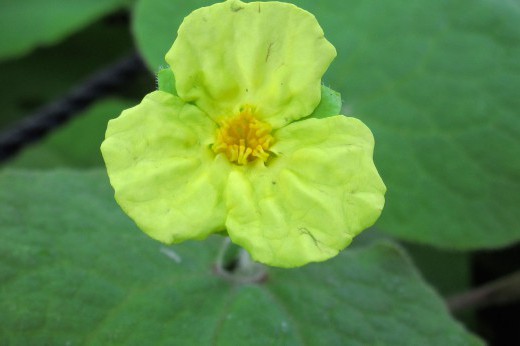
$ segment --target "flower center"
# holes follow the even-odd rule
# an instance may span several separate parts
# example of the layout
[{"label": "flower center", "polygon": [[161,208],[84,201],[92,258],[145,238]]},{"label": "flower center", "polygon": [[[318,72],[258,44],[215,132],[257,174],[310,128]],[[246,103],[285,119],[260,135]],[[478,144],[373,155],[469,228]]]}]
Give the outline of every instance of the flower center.
[{"label": "flower center", "polygon": [[258,158],[265,162],[269,156],[268,150],[273,138],[270,134],[271,130],[270,125],[257,119],[253,114],[254,110],[253,106],[246,106],[241,109],[239,114],[233,117],[223,119],[216,133],[216,140],[212,147],[214,153],[225,153],[229,161],[240,165],[244,165]]}]

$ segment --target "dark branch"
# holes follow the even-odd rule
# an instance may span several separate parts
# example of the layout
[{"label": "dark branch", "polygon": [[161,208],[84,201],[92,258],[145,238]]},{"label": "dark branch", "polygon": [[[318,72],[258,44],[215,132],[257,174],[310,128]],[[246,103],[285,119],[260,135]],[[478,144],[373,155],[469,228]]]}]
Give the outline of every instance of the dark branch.
[{"label": "dark branch", "polygon": [[137,54],[133,54],[122,59],[116,63],[96,73],[89,78],[82,84],[73,88],[65,95],[60,99],[47,105],[21,121],[0,135],[0,163],[4,162],[26,146],[45,137],[45,136],[77,115],[95,101],[109,94],[132,79],[138,73],[144,70],[145,68],[141,60]]},{"label": "dark branch", "polygon": [[457,312],[472,308],[481,308],[489,306],[500,305],[520,300],[520,271],[516,272],[498,280],[477,288],[473,290],[449,297],[447,300],[447,305],[452,312]]}]

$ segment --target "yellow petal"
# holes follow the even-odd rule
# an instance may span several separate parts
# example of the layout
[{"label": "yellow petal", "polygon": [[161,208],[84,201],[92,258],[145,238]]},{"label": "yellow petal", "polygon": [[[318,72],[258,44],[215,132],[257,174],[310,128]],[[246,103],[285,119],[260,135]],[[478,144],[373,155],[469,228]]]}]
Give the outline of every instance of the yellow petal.
[{"label": "yellow petal", "polygon": [[373,163],[374,140],[370,131],[360,120],[339,116],[320,119],[309,119],[293,123],[275,132],[275,145],[271,148],[277,157],[269,162],[267,166],[257,165],[252,169],[235,170],[230,174],[226,190],[226,195],[229,211],[226,223],[229,235],[233,241],[247,249],[255,260],[274,266],[291,267],[303,265],[309,262],[322,261],[334,256],[349,244],[354,236],[375,223],[383,208],[385,187]]},{"label": "yellow petal", "polygon": [[213,139],[216,125],[196,107],[186,104],[176,96],[160,91],[156,91],[146,96],[138,106],[124,111],[118,118],[110,121],[106,134],[106,138],[101,147],[111,183],[114,188],[116,200],[122,208],[136,223],[145,232],[150,236],[165,243],[179,242],[191,238],[201,239],[213,232],[224,230],[225,208],[222,198],[224,187],[230,167],[223,159],[215,156],[209,146]]},{"label": "yellow petal", "polygon": [[187,102],[193,102],[214,119],[237,114],[243,105],[253,105],[260,119],[269,123],[276,129],[292,121],[310,115],[320,101],[320,83],[322,76],[337,53],[334,48],[324,37],[324,33],[313,15],[291,4],[276,2],[258,2],[246,3],[236,0],[232,0],[196,10],[186,17],[179,30],[178,36],[166,58],[174,72],[179,96]]}]

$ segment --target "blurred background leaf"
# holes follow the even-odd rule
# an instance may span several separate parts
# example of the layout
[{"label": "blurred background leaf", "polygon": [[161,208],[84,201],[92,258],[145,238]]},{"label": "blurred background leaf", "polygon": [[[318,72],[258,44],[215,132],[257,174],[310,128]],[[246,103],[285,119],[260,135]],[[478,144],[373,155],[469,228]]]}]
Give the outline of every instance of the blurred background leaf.
[{"label": "blurred background leaf", "polygon": [[49,0],[45,1],[35,0],[14,1],[8,0],[2,2],[0,6],[0,61],[26,54],[37,47],[53,44],[66,37],[75,31],[82,28],[103,16],[130,2],[129,0]]},{"label": "blurred background leaf", "polygon": [[[375,161],[388,187],[386,206],[378,226],[386,232],[404,239],[447,248],[468,249],[500,247],[518,241],[520,237],[520,183],[520,118],[517,113],[520,108],[520,6],[515,2],[482,0],[440,1],[420,0],[412,2],[401,0],[381,2],[373,0],[324,1],[294,0],[296,4],[316,15],[328,38],[338,49],[338,57],[325,76],[325,82],[340,93],[346,101],[345,113],[362,119],[373,130],[376,140]],[[162,0],[141,0],[136,6],[134,28],[139,48],[152,70],[164,63],[163,58],[173,41],[182,18],[193,9],[211,1],[190,2]]]},{"label": "blurred background leaf", "polygon": [[270,269],[266,282],[242,285],[233,284],[214,274],[213,267],[221,237],[215,236],[203,242],[189,242],[173,247],[177,262],[165,255],[163,246],[142,234],[115,204],[105,171],[76,172],[55,170],[45,173],[6,171],[0,173],[0,220],[3,227],[0,237],[0,266],[2,322],[0,326],[0,344],[88,344],[219,345],[254,344],[312,345],[323,344],[380,344],[400,344],[403,340],[412,345],[478,345],[483,344],[450,317],[443,303],[421,279],[402,250],[389,243],[381,243],[344,252],[333,260],[296,269]]},{"label": "blurred background leaf", "polygon": [[174,0],[170,1],[166,0],[140,0],[135,5],[132,25],[134,34],[138,48],[144,59],[151,71],[157,72],[161,66],[167,66],[164,57],[166,53],[171,47],[176,36],[177,31],[184,17],[197,8],[215,3],[214,1],[202,0],[182,1]]},{"label": "blurred background leaf", "polygon": [[39,168],[73,167],[80,168],[96,167],[103,166],[103,160],[101,156],[100,147],[103,140],[107,124],[109,120],[116,117],[125,109],[133,106],[133,101],[127,101],[119,99],[108,99],[99,102],[86,111],[81,115],[72,120],[69,124],[53,132],[37,145],[28,148],[16,157],[10,163],[10,167]]}]

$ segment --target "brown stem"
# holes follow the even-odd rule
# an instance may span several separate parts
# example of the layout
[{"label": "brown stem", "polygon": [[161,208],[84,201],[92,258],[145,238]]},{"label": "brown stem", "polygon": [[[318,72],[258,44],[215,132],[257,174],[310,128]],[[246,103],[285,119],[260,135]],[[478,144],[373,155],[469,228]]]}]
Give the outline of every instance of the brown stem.
[{"label": "brown stem", "polygon": [[472,308],[475,309],[496,305],[500,305],[520,300],[520,270],[509,275],[469,291],[451,296],[447,300],[448,308],[453,312],[457,312]]},{"label": "brown stem", "polygon": [[74,117],[81,114],[83,110],[95,101],[107,95],[121,86],[126,84],[139,73],[145,70],[144,64],[135,52],[108,67],[95,73],[84,82],[73,88],[61,98],[45,106],[32,115],[25,118],[8,130],[0,134],[0,163],[6,161],[26,146],[43,138],[48,134]]}]

